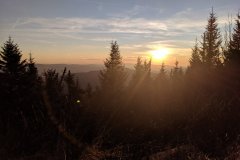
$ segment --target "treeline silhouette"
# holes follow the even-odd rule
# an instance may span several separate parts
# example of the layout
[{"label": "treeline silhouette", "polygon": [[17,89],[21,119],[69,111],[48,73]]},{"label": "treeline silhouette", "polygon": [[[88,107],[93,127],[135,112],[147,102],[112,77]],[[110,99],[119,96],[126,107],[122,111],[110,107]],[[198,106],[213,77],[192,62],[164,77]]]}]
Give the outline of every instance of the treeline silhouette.
[{"label": "treeline silhouette", "polygon": [[92,88],[89,84],[86,89],[81,88],[75,76],[65,68],[61,74],[51,69],[45,71],[44,75],[39,75],[31,54],[28,60],[22,60],[22,54],[17,44],[10,38],[4,43],[0,56],[0,159],[135,159],[151,159],[151,156],[159,156],[159,159],[235,159],[240,158],[240,138],[240,48],[240,14],[238,14],[232,31],[228,31],[225,37],[222,36],[218,27],[216,14],[212,11],[200,41],[196,40],[196,44],[193,48],[189,66],[185,71],[180,67],[178,61],[168,74],[163,63],[156,78],[151,76],[151,59],[143,61],[141,57],[138,57],[131,80],[127,83],[127,75],[117,42],[112,42],[109,56],[104,62],[105,67],[99,74],[100,87]]}]

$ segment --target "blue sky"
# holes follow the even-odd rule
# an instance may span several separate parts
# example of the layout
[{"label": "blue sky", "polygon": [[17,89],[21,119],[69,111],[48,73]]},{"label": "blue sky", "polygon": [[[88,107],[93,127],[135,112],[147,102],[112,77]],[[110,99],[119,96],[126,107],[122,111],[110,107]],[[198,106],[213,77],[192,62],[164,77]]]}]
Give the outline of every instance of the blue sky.
[{"label": "blue sky", "polygon": [[191,53],[191,49],[197,36],[200,41],[201,34],[204,30],[212,5],[218,17],[219,28],[224,30],[224,26],[228,19],[228,15],[233,15],[233,19],[240,8],[238,0],[183,0],[179,1],[167,0],[104,0],[7,0],[0,0],[0,43],[3,44],[7,39],[9,35],[18,43],[25,57],[31,52],[38,63],[77,63],[81,64],[102,63],[108,55],[111,40],[117,40],[120,46],[120,50],[125,63],[135,63],[137,56],[147,56],[153,50],[161,48],[168,48],[169,54],[164,61],[167,65],[172,65],[176,59],[184,66],[188,65],[188,60]]}]

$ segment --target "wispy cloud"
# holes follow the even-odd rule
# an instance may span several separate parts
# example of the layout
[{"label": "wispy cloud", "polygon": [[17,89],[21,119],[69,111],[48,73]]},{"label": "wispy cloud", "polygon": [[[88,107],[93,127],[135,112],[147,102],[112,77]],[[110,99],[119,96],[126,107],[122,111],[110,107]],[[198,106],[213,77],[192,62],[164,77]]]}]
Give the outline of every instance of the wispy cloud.
[{"label": "wispy cloud", "polygon": [[18,29],[27,30],[38,30],[48,32],[52,31],[57,32],[70,33],[74,32],[75,33],[107,33],[105,32],[112,33],[123,33],[121,32],[129,33],[127,32],[134,33],[151,33],[158,30],[166,30],[167,28],[166,24],[160,21],[150,21],[145,19],[139,18],[135,19],[123,18],[122,19],[118,18],[109,19],[79,18],[56,18],[52,19],[48,18],[25,18],[19,20],[13,25],[13,29],[18,30]]},{"label": "wispy cloud", "polygon": [[[12,27],[4,28],[4,26],[0,27],[0,32],[13,33],[18,37],[27,37],[29,41],[35,41],[36,43],[40,43],[48,45],[56,46],[59,41],[70,43],[76,43],[76,41],[88,44],[93,44],[97,43],[103,45],[112,40],[116,40],[120,41],[122,50],[126,53],[130,53],[130,57],[140,55],[146,55],[146,52],[157,48],[162,47],[173,49],[175,51],[171,56],[179,57],[183,56],[187,57],[192,46],[195,38],[200,36],[207,22],[207,13],[206,17],[198,18],[202,11],[196,11],[191,8],[188,8],[171,15],[172,16],[157,19],[139,18],[136,15],[147,10],[146,7],[136,5],[132,9],[122,14],[128,16],[115,15],[115,17],[101,18],[76,18],[78,17],[66,18],[61,17],[55,18],[43,18],[39,17],[25,18],[18,18],[15,23],[12,23]],[[227,17],[220,16],[219,19],[220,28],[227,21]],[[100,10],[102,9],[101,3],[99,4]]]},{"label": "wispy cloud", "polygon": [[166,40],[177,39],[181,36],[190,36],[199,34],[200,28],[202,29],[206,22],[202,21],[193,21],[192,19],[184,18],[171,17],[170,19],[160,20],[150,20],[142,18],[113,18],[107,19],[85,18],[28,18],[18,19],[12,26],[9,32],[14,32],[20,34],[24,32],[28,32],[28,34],[44,36],[45,35],[46,37],[53,36],[65,39],[79,40],[92,41],[108,41],[116,39],[125,41],[134,40],[137,42],[145,41],[160,40],[164,39]]}]

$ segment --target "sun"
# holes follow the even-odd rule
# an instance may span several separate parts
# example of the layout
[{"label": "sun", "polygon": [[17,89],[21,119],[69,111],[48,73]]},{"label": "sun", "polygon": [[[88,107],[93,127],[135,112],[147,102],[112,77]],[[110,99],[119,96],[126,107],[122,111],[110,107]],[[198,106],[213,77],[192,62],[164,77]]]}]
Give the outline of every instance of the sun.
[{"label": "sun", "polygon": [[151,51],[151,56],[152,54],[153,59],[157,60],[161,60],[165,58],[169,52],[170,51],[166,48],[163,48],[159,49]]}]

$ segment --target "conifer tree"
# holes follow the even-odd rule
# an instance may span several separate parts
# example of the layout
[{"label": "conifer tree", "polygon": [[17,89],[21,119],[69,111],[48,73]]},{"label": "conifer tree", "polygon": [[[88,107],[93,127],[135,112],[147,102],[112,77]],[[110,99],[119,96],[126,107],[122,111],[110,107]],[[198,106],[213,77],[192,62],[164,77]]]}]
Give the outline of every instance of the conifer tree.
[{"label": "conifer tree", "polygon": [[67,91],[66,95],[67,99],[67,105],[70,106],[74,106],[80,104],[81,100],[80,101],[81,97],[80,94],[84,93],[83,92],[80,88],[77,80],[75,80],[75,76],[72,74],[70,70],[69,70],[65,78],[64,77],[65,84],[66,82]]},{"label": "conifer tree", "polygon": [[165,64],[163,63],[162,62],[159,74],[157,76],[156,80],[165,81],[167,79],[167,75],[165,67]]},{"label": "conifer tree", "polygon": [[189,61],[190,63],[190,67],[191,69],[200,67],[200,66],[202,62],[201,60],[199,50],[200,52],[198,45],[197,40],[196,40],[194,48],[192,48],[192,53],[191,57]]},{"label": "conifer tree", "polygon": [[183,85],[180,83],[182,82],[184,73],[182,67],[179,67],[179,63],[177,60],[175,63],[175,67],[171,70],[170,75],[170,76],[172,83],[172,87],[175,85],[179,85],[179,86]]},{"label": "conifer tree", "polygon": [[164,90],[166,93],[166,90],[168,83],[167,85],[168,80],[167,73],[166,74],[165,64],[163,63],[162,62],[160,70],[155,80],[156,89],[160,90],[160,91],[164,89],[166,89]]},{"label": "conifer tree", "polygon": [[9,39],[5,42],[1,52],[0,55],[0,69],[2,77],[1,80],[2,94],[4,94],[3,103],[4,105],[1,107],[8,107],[5,109],[5,113],[8,114],[8,110],[10,115],[14,112],[19,112],[19,110],[22,110],[21,105],[22,105],[24,101],[24,97],[22,93],[26,88],[25,83],[26,85],[26,79],[25,81],[26,75],[26,67],[27,65],[26,60],[21,60],[22,55],[17,44],[15,44],[11,38],[10,36]]},{"label": "conifer tree", "polygon": [[137,62],[134,67],[135,70],[134,75],[135,78],[138,79],[144,74],[144,66],[143,66],[141,57],[138,57],[137,60]]},{"label": "conifer tree", "polygon": [[96,122],[98,125],[97,130],[103,134],[109,134],[116,124],[113,123],[120,123],[115,120],[119,119],[119,117],[114,114],[120,112],[123,106],[122,103],[123,103],[122,99],[125,98],[123,93],[125,90],[126,78],[127,78],[124,65],[123,64],[121,54],[120,56],[119,46],[116,41],[112,42],[111,42],[111,48],[109,56],[104,62],[105,69],[104,67],[104,69],[100,71],[99,75],[100,85],[100,89],[96,91],[96,96],[92,98],[94,98],[93,102],[94,110],[97,114],[97,122]]},{"label": "conifer tree", "polygon": [[[36,66],[33,58],[32,57],[31,53],[30,52],[28,63],[27,61],[26,71],[26,75],[25,75],[27,83],[26,85],[27,85],[29,89],[37,94],[40,94],[39,91],[41,89],[42,81],[41,77],[38,74],[38,70]],[[36,93],[37,92],[39,93]]]},{"label": "conifer tree", "polygon": [[179,71],[180,69],[178,65],[180,63],[177,61],[175,62],[175,66],[171,71],[171,76],[172,80],[177,80],[179,76]]},{"label": "conifer tree", "polygon": [[240,48],[240,13],[238,13],[235,26],[233,35],[232,36],[232,41],[231,39],[230,44],[229,48],[234,50],[238,50],[239,52]]},{"label": "conifer tree", "polygon": [[240,14],[238,13],[235,25],[233,32],[232,37],[230,40],[227,53],[226,54],[226,61],[227,65],[239,65],[240,63]]},{"label": "conifer tree", "polygon": [[145,80],[148,84],[150,82],[151,78],[151,63],[152,59],[150,57],[150,59],[147,63],[147,60],[144,61],[144,66],[145,76]]},{"label": "conifer tree", "polygon": [[121,55],[120,54],[119,47],[116,41],[111,43],[111,49],[110,53],[109,58],[106,59],[104,63],[105,67],[106,68],[102,70],[101,69],[99,77],[102,91],[105,91],[117,94],[117,93],[122,91],[124,87],[126,78],[125,68],[123,64]]},{"label": "conifer tree", "polygon": [[8,74],[13,76],[17,76],[25,73],[25,71],[27,64],[26,65],[26,60],[21,60],[22,55],[17,44],[15,44],[11,38],[10,36],[9,39],[5,42],[3,48],[2,46],[2,50],[0,54],[0,69],[3,73]]},{"label": "conifer tree", "polygon": [[143,81],[144,73],[144,65],[143,65],[141,57],[139,57],[137,58],[137,62],[134,66],[134,70],[135,69],[131,80],[130,85],[131,87],[137,85]]},{"label": "conifer tree", "polygon": [[[31,139],[42,131],[44,123],[44,118],[43,107],[41,99],[41,85],[40,80],[37,73],[37,69],[33,60],[31,55],[28,64],[26,60],[22,60],[22,55],[17,44],[14,43],[10,36],[9,39],[5,42],[0,55],[0,60],[1,86],[1,93],[0,97],[2,97],[0,109],[1,109],[0,116],[5,124],[0,127],[5,128],[1,130],[7,133],[6,137],[7,144],[11,151],[20,154],[26,154],[29,152],[33,152],[34,148],[31,147],[36,144],[39,139],[35,137],[35,142],[31,141]],[[20,143],[22,144],[15,149],[15,143]]]},{"label": "conifer tree", "polygon": [[58,105],[60,106],[63,105],[63,88],[64,88],[63,84],[63,80],[65,75],[66,70],[65,68],[61,76],[58,75],[60,74],[55,71],[57,70],[49,69],[44,73],[44,75],[45,87],[48,94],[50,100],[53,105],[53,106]]},{"label": "conifer tree", "polygon": [[141,57],[138,57],[137,59],[137,63],[135,64],[134,69],[135,69],[131,80],[130,82],[130,86],[132,87],[136,86],[141,87],[139,86],[145,85],[150,82],[151,78],[151,60],[150,60],[147,62],[146,58],[144,62],[143,63]]},{"label": "conifer tree", "polygon": [[218,27],[217,20],[217,18],[215,14],[212,9],[212,11],[208,20],[208,23],[205,29],[206,29],[202,37],[203,40],[201,50],[201,58],[203,62],[207,67],[211,67],[212,68],[221,65],[221,52],[220,52],[222,40],[221,39],[220,31]]},{"label": "conifer tree", "polygon": [[29,59],[27,65],[27,70],[26,70],[29,75],[33,77],[31,78],[33,78],[37,79],[38,77],[38,71],[36,65],[35,67],[34,58],[33,60],[32,56],[30,52]]},{"label": "conifer tree", "polygon": [[166,76],[165,65],[166,64],[162,63],[160,70],[159,76],[164,77]]}]

